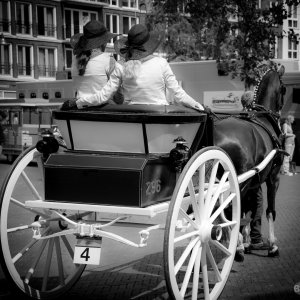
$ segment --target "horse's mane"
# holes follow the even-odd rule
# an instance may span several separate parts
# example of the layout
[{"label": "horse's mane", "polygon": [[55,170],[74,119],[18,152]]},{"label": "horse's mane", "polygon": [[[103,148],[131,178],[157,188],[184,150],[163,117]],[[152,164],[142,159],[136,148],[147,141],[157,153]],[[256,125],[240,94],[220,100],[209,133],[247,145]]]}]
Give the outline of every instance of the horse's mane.
[{"label": "horse's mane", "polygon": [[268,87],[270,76],[273,74],[278,72],[276,71],[271,68],[267,68],[262,74],[259,78],[257,83],[254,89],[254,94],[253,103],[255,103],[259,104],[259,101],[263,95],[263,93],[266,91],[267,85]]}]

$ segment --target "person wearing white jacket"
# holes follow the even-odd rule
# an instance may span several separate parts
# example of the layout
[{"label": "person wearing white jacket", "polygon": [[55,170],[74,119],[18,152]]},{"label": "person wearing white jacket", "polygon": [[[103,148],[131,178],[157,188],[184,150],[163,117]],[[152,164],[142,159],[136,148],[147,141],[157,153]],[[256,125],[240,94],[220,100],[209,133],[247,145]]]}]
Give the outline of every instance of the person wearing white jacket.
[{"label": "person wearing white jacket", "polygon": [[157,32],[149,32],[145,25],[137,24],[132,27],[128,33],[128,37],[124,37],[115,41],[114,45],[116,53],[120,55],[124,60],[122,64],[117,62],[108,82],[104,87],[93,95],[89,96],[80,96],[75,99],[67,101],[62,106],[61,110],[67,110],[99,105],[107,102],[120,86],[123,91],[125,104],[146,104],[169,105],[166,94],[167,88],[173,96],[174,102],[202,111],[204,107],[185,92],[179,84],[166,59],[153,55],[154,52],[162,41],[163,35]]}]

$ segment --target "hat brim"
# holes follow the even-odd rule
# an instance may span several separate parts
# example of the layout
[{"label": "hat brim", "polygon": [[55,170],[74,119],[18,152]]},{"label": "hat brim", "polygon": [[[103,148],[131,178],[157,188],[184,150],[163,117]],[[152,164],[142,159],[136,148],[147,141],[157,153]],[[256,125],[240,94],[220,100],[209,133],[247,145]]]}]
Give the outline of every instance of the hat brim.
[{"label": "hat brim", "polygon": [[[99,47],[107,43],[112,39],[120,35],[121,34],[115,34],[107,31],[106,33],[98,37],[92,38],[93,39],[88,39],[87,42],[82,50],[83,51],[91,50]],[[72,48],[75,49],[78,42],[81,36],[83,36],[83,34],[81,33],[77,33],[71,37],[70,42]]]},{"label": "hat brim", "polygon": [[116,53],[122,57],[126,59],[133,60],[138,60],[143,58],[154,53],[161,43],[162,43],[164,35],[162,33],[158,32],[152,32],[148,33],[150,34],[148,41],[143,44],[143,47],[145,51],[142,51],[137,49],[133,49],[131,50],[131,54],[132,54],[130,58],[127,57],[127,53],[122,53],[119,51],[127,46],[128,37],[124,37],[119,39],[115,41],[114,46]]}]

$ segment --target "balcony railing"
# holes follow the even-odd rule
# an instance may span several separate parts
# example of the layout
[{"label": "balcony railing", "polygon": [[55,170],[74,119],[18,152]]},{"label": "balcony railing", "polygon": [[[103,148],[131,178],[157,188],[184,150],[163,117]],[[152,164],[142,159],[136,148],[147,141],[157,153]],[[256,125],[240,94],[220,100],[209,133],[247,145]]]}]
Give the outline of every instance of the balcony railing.
[{"label": "balcony railing", "polygon": [[32,24],[28,22],[16,21],[16,32],[19,34],[30,34],[31,32]]},{"label": "balcony railing", "polygon": [[70,38],[74,35],[74,34],[79,33],[82,31],[82,26],[78,25],[65,25],[67,26],[63,26],[64,31],[65,35],[65,39]]},{"label": "balcony railing", "polygon": [[57,68],[53,66],[45,65],[38,65],[38,73],[39,77],[56,77]]},{"label": "balcony railing", "polygon": [[9,31],[11,23],[10,21],[5,19],[1,19],[0,22],[0,32],[9,32],[10,30]]},{"label": "balcony railing", "polygon": [[0,64],[0,74],[3,75],[11,75],[12,67],[12,65],[10,64]]},{"label": "balcony railing", "polygon": [[38,24],[37,27],[38,31],[38,35],[50,37],[55,37],[57,29],[57,27],[51,24]]},{"label": "balcony railing", "polygon": [[32,76],[32,72],[33,68],[31,65],[18,65],[18,75],[21,76]]}]

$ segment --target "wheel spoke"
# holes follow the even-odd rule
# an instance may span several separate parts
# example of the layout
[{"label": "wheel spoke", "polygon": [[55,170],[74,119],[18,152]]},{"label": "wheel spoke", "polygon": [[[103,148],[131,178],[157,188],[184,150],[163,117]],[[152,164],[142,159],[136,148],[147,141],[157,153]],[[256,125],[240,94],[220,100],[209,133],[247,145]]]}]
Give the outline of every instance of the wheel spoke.
[{"label": "wheel spoke", "polygon": [[196,244],[199,240],[199,238],[196,238],[190,242],[188,246],[187,246],[179,259],[176,264],[174,269],[175,275],[176,275],[182,266],[188,256],[193,248],[194,248]]},{"label": "wheel spoke", "polygon": [[200,246],[200,239],[196,244],[192,251],[191,257],[189,261],[187,270],[186,271],[180,292],[181,296],[184,297],[189,281],[195,262]]},{"label": "wheel spoke", "polygon": [[203,282],[204,292],[205,298],[206,300],[210,298],[209,296],[209,292],[208,275],[207,267],[206,254],[206,244],[203,244],[203,249],[201,255],[201,263],[203,278]]},{"label": "wheel spoke", "polygon": [[[39,241],[35,239],[32,239],[26,246],[22,248],[22,250],[17,253],[12,259],[12,262],[15,263],[20,259],[25,256],[23,255],[29,252],[28,251],[34,246],[32,245],[34,245]],[[48,229],[44,232],[46,233],[50,230]]]},{"label": "wheel spoke", "polygon": [[218,282],[222,281],[222,278],[217,265],[213,256],[210,249],[209,245],[207,245],[207,255],[209,260],[216,275],[217,279]]},{"label": "wheel spoke", "polygon": [[199,222],[200,222],[200,218],[199,209],[198,205],[196,201],[196,196],[193,183],[191,179],[188,186],[189,189],[190,197],[193,209],[194,215],[195,215],[195,219]]},{"label": "wheel spoke", "polygon": [[223,252],[228,256],[230,256],[232,253],[222,244],[218,241],[214,240],[211,240],[211,242]]},{"label": "wheel spoke", "polygon": [[229,221],[227,222],[218,224],[218,226],[222,227],[222,228],[234,226],[237,224],[237,221]]},{"label": "wheel spoke", "polygon": [[38,200],[42,200],[42,198],[33,184],[25,172],[26,171],[22,171],[21,175],[23,179],[28,186],[32,192],[34,196],[36,196]]},{"label": "wheel spoke", "polygon": [[49,275],[50,268],[51,264],[52,257],[54,244],[54,239],[50,239],[48,247],[48,249],[46,261],[45,268],[44,267],[43,281],[41,290],[44,291],[46,291]]},{"label": "wheel spoke", "polygon": [[198,229],[199,227],[195,222],[195,221],[191,219],[189,215],[181,208],[180,211],[180,215],[194,227],[194,229]]},{"label": "wheel spoke", "polygon": [[45,248],[47,244],[48,240],[43,240],[41,245],[39,249],[35,259],[32,265],[29,269],[25,277],[24,281],[27,285],[28,284],[32,275],[33,275],[37,265]]},{"label": "wheel spoke", "polygon": [[208,218],[211,214],[214,208],[219,197],[223,187],[229,175],[229,173],[228,171],[224,173],[218,185],[210,202],[207,202],[208,216]]},{"label": "wheel spoke", "polygon": [[64,271],[63,267],[61,251],[60,242],[58,237],[54,238],[56,250],[57,260],[58,266],[58,270],[60,282],[61,285],[63,285],[65,284],[64,279]]},{"label": "wheel spoke", "polygon": [[67,236],[61,236],[61,238],[65,245],[67,250],[68,250],[69,254],[72,259],[74,258],[74,252],[69,242],[66,237]]},{"label": "wheel spoke", "polygon": [[218,208],[209,219],[210,222],[213,223],[217,217],[228,205],[236,196],[236,195],[237,194],[234,193],[230,194],[227,198]]},{"label": "wheel spoke", "polygon": [[199,247],[199,252],[198,250],[197,257],[195,263],[194,269],[193,280],[192,296],[192,300],[197,300],[198,296],[199,280],[200,269],[201,255],[202,251],[202,247]]},{"label": "wheel spoke", "polygon": [[[219,161],[214,161],[212,169],[210,176],[210,178],[207,192],[206,196],[205,207],[206,214],[207,212],[207,208],[210,202],[210,200],[212,196],[214,189],[216,178],[217,172],[219,165]],[[207,217],[208,217],[207,213],[206,216]]]},{"label": "wheel spoke", "polygon": [[180,236],[175,238],[174,240],[174,244],[175,244],[183,240],[191,238],[194,236],[198,235],[199,234],[198,230],[194,231],[193,231],[186,234],[180,235]]},{"label": "wheel spoke", "polygon": [[200,225],[204,217],[204,208],[205,204],[204,202],[205,180],[205,164],[202,164],[199,169],[199,191],[198,200],[200,216]]}]

